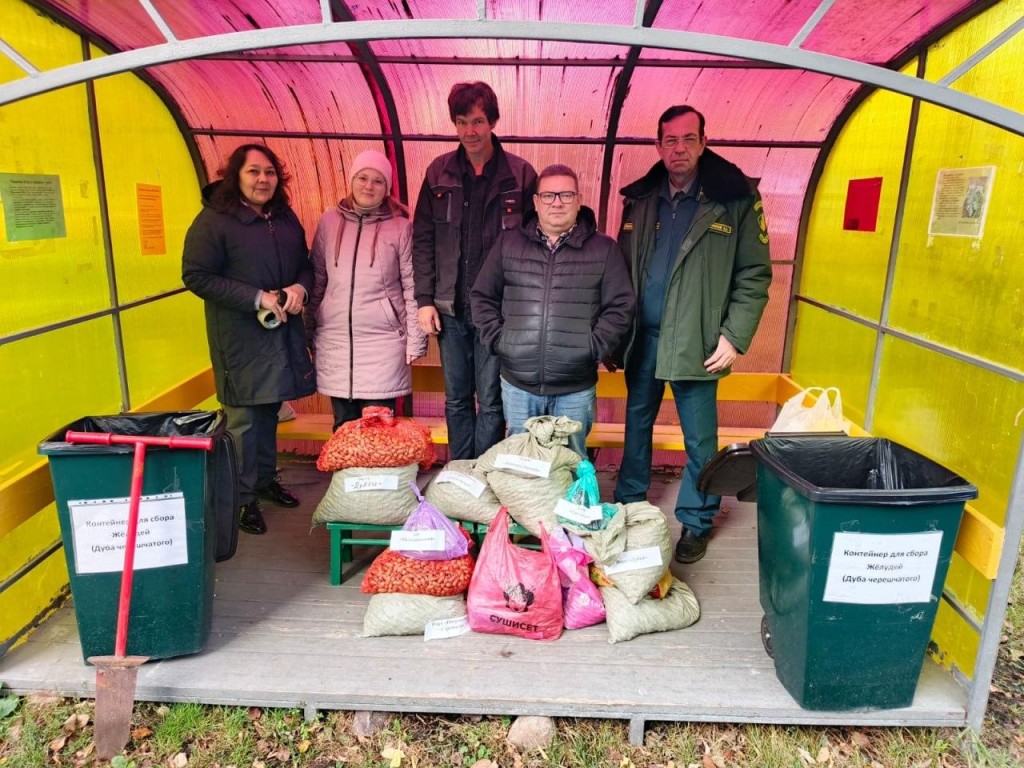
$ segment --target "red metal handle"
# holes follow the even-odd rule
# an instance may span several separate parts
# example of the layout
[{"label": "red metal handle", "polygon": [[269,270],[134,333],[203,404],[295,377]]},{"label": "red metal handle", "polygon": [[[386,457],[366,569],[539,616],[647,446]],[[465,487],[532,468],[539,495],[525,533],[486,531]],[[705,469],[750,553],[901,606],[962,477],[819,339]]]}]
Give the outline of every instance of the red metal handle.
[{"label": "red metal handle", "polygon": [[153,436],[137,436],[121,435],[99,432],[80,432],[68,430],[65,436],[65,441],[74,444],[121,445],[143,445],[157,447],[196,449],[212,451],[214,442],[212,438],[204,437],[178,436],[161,437]]},{"label": "red metal handle", "polygon": [[121,658],[126,655],[127,638],[134,566],[134,560],[137,535],[139,511],[142,493],[146,447],[144,442],[135,442],[135,447],[131,481],[124,561],[119,599],[115,641],[115,657]]}]

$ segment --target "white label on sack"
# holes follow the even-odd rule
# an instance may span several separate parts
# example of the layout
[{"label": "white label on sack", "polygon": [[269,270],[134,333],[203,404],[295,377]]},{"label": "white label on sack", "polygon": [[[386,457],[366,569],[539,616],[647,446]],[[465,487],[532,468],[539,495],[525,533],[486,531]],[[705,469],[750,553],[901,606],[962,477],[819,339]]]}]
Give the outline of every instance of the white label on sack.
[{"label": "white label on sack", "polygon": [[399,477],[396,475],[365,475],[363,476],[349,477],[345,478],[344,485],[345,492],[353,492],[387,490],[398,490]]},{"label": "white label on sack", "polygon": [[432,620],[425,625],[424,634],[424,641],[449,638],[468,633],[470,630],[467,614],[462,616]]},{"label": "white label on sack", "polygon": [[537,459],[533,459],[513,454],[498,454],[495,460],[495,467],[501,469],[510,469],[518,471],[541,478],[545,478],[549,477],[551,469],[551,462]]},{"label": "white label on sack", "polygon": [[[123,571],[129,506],[129,498],[110,499],[70,500],[68,506],[71,523],[76,572],[80,574]],[[183,492],[141,496],[134,559],[134,570],[140,570],[188,564],[185,504]]]},{"label": "white label on sack", "polygon": [[390,548],[396,550],[442,551],[445,546],[444,531],[437,529],[426,529],[424,530],[396,530],[391,532]]},{"label": "white label on sack", "polygon": [[663,563],[660,548],[655,546],[629,551],[624,551],[616,562],[604,568],[605,573],[610,576],[616,574],[652,567],[662,567]]},{"label": "white label on sack", "polygon": [[929,603],[932,599],[931,591],[935,576],[942,537],[941,530],[911,534],[867,534],[836,532],[834,536],[823,600],[829,602],[869,604]]},{"label": "white label on sack", "polygon": [[600,505],[588,506],[574,504],[565,499],[559,499],[555,506],[554,511],[557,517],[574,522],[585,525],[592,523],[602,518],[602,509]]},{"label": "white label on sack", "polygon": [[476,498],[480,497],[486,489],[486,484],[477,478],[457,472],[448,470],[443,470],[437,476],[435,482],[442,483],[450,483],[455,485],[470,494]]}]

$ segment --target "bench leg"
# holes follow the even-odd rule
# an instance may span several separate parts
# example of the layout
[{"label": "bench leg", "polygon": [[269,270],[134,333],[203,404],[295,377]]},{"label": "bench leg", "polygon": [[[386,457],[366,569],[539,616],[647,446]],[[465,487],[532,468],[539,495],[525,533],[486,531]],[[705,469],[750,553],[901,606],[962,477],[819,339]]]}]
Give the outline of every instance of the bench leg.
[{"label": "bench leg", "polygon": [[341,531],[333,527],[329,529],[330,537],[330,584],[335,586],[341,584],[342,578],[342,560]]}]

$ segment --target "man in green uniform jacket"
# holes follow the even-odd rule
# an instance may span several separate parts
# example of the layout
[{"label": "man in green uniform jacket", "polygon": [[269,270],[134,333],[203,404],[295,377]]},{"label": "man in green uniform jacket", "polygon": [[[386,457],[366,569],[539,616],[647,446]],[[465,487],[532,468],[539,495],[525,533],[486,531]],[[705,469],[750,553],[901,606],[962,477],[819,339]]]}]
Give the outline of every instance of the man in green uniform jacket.
[{"label": "man in green uniform jacket", "polygon": [[623,355],[627,387],[624,457],[614,495],[619,502],[645,500],[650,482],[653,425],[668,381],[672,389],[684,436],[687,459],[674,512],[684,529],[675,551],[675,560],[688,564],[703,558],[721,498],[697,492],[696,479],[717,448],[717,380],[728,374],[737,356],[747,351],[766,304],[772,275],[762,202],[754,184],[738,167],[706,148],[703,115],[690,106],[680,105],[667,109],[659,119],[657,147],[661,159],[647,174],[621,190],[625,198],[619,241],[629,263],[638,300],[636,319]]}]

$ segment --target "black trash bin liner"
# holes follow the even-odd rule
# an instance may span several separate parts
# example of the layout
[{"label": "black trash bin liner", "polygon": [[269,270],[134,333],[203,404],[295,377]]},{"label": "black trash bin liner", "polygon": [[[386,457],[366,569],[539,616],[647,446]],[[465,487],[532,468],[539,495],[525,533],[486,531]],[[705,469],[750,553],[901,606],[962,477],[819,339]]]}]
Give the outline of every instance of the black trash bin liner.
[{"label": "black trash bin liner", "polygon": [[[102,416],[86,416],[61,428],[42,441],[38,448],[40,454],[49,455],[96,453],[133,453],[134,449],[132,445],[111,445],[69,444],[64,439],[67,431],[106,433],[133,436],[173,437],[180,436],[211,437],[215,443],[207,461],[208,488],[213,497],[207,500],[207,507],[212,510],[216,534],[215,561],[220,562],[230,559],[236,551],[238,534],[238,489],[236,456],[231,436],[226,430],[226,419],[222,411],[177,411],[179,412],[127,413]],[[151,446],[148,451],[164,451],[172,449]]]}]

